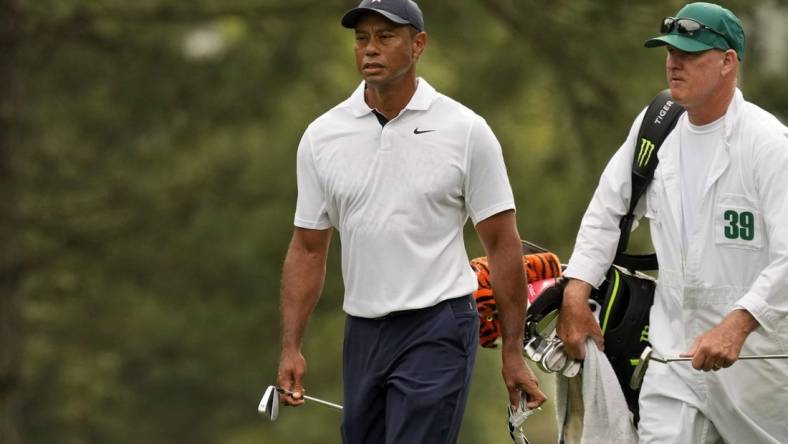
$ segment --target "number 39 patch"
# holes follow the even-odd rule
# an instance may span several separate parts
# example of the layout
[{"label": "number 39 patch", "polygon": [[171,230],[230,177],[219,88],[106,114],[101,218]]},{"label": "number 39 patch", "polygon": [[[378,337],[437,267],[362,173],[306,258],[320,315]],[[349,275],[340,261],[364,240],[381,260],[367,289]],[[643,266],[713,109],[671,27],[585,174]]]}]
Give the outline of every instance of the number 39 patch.
[{"label": "number 39 patch", "polygon": [[760,213],[754,207],[745,196],[726,195],[721,198],[715,207],[715,240],[717,244],[748,249],[760,249],[763,245],[763,226]]}]

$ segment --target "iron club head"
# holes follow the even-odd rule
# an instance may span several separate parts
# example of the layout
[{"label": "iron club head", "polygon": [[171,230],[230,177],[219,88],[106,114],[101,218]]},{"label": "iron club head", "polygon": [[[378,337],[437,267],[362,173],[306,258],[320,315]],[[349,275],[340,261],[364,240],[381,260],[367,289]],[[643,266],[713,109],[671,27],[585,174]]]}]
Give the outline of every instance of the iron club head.
[{"label": "iron club head", "polygon": [[551,348],[544,353],[541,363],[544,368],[551,372],[561,372],[566,366],[568,362],[568,358],[565,352],[563,343],[558,339]]},{"label": "iron club head", "polygon": [[554,349],[561,343],[559,339],[554,338],[552,339],[547,339],[544,341],[548,344],[544,348],[540,347],[542,353],[537,353],[540,360],[536,363],[539,369],[546,373],[551,373],[555,371],[546,366],[546,357],[551,356]]},{"label": "iron club head", "polygon": [[582,368],[582,361],[571,359],[569,359],[567,365],[562,371],[563,375],[568,378],[572,378],[578,375]]},{"label": "iron club head", "polygon": [[642,352],[640,356],[639,361],[636,366],[633,372],[632,376],[630,380],[630,388],[634,390],[639,389],[641,385],[651,357],[653,351],[650,346],[646,346]]},{"label": "iron club head", "polygon": [[270,384],[265,391],[258,406],[258,411],[268,418],[273,422],[278,418],[279,402],[280,404],[279,393],[276,387]]},{"label": "iron club head", "polygon": [[533,361],[538,361],[534,357],[537,351],[537,350],[544,340],[544,339],[536,335],[527,342],[524,347],[524,353],[527,357]]}]

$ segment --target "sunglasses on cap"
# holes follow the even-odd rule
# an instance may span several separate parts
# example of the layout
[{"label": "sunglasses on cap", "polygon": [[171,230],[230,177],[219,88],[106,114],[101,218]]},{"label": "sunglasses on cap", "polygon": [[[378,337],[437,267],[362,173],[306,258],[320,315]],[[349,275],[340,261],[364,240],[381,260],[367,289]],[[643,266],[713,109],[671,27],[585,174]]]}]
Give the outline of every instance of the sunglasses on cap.
[{"label": "sunglasses on cap", "polygon": [[684,35],[692,37],[697,33],[703,30],[707,30],[722,37],[731,48],[732,46],[725,35],[714,29],[696,20],[689,18],[685,18],[665,17],[661,23],[660,32],[663,34],[668,34],[675,28],[678,33]]}]

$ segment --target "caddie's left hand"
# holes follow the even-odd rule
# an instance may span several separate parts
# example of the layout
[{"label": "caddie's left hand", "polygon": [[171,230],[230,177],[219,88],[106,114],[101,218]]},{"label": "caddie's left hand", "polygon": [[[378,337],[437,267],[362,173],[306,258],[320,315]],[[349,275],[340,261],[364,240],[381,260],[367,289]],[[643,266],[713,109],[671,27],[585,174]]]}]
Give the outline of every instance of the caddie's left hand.
[{"label": "caddie's left hand", "polygon": [[503,360],[502,375],[509,394],[510,401],[510,405],[514,407],[518,406],[523,393],[525,394],[528,408],[533,409],[542,405],[547,399],[545,395],[539,388],[539,382],[534,373],[526,364],[521,353],[503,353]]},{"label": "caddie's left hand", "polygon": [[720,324],[697,337],[688,352],[679,355],[683,357],[693,357],[692,365],[695,369],[705,371],[714,371],[729,367],[737,360],[745,340],[751,331],[759,325],[753,316],[747,310],[737,309],[727,315]]}]

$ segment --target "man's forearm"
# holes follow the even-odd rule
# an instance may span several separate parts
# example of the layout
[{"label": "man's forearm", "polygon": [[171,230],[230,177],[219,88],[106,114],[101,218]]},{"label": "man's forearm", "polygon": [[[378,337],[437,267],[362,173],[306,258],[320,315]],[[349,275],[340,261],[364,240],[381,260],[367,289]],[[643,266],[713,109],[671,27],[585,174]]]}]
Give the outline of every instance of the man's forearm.
[{"label": "man's forearm", "polygon": [[299,350],[308,320],[319,298],[323,286],[325,275],[325,255],[310,253],[304,250],[291,248],[288,252],[283,268],[280,301],[281,329],[281,345],[283,350]]},{"label": "man's forearm", "polygon": [[505,352],[513,352],[522,353],[523,330],[527,306],[527,301],[525,296],[526,284],[523,266],[521,249],[519,241],[515,244],[503,246],[489,253],[489,260],[493,289],[498,309],[501,326],[501,335]]}]

